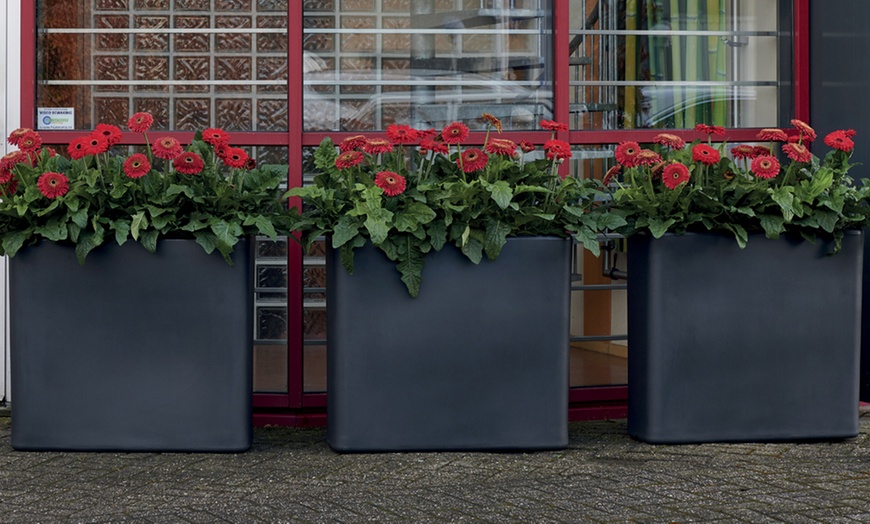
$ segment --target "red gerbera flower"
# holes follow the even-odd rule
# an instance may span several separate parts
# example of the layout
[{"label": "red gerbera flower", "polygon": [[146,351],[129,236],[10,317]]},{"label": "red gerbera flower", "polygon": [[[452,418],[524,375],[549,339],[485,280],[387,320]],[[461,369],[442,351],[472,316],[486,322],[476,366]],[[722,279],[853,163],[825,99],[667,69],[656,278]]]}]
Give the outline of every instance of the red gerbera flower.
[{"label": "red gerbera flower", "polygon": [[23,151],[13,151],[0,158],[0,169],[11,171],[16,164],[27,162],[30,160],[29,154]]},{"label": "red gerbera flower", "polygon": [[122,138],[122,133],[119,127],[108,124],[100,123],[95,127],[94,133],[105,137],[108,143],[108,147],[112,147],[120,142]]},{"label": "red gerbera flower", "polygon": [[360,135],[354,135],[356,136],[349,137],[345,139],[340,143],[339,148],[341,152],[356,150],[363,148],[367,142],[366,136]]},{"label": "red gerbera flower", "polygon": [[227,145],[230,139],[230,135],[222,129],[214,128],[207,128],[202,131],[202,140],[213,146],[216,146],[220,144]]},{"label": "red gerbera flower", "polygon": [[34,131],[27,131],[18,137],[17,145],[19,149],[25,152],[33,152],[40,148],[42,144],[42,140],[39,134]]},{"label": "red gerbera flower", "polygon": [[809,125],[802,121],[798,119],[792,119],[790,123],[798,130],[802,138],[807,141],[811,142],[815,140],[817,136],[815,131]]},{"label": "red gerbera flower", "polygon": [[662,158],[659,154],[651,150],[645,149],[641,149],[638,153],[636,159],[637,165],[644,166],[653,166],[662,162]]},{"label": "red gerbera flower", "polygon": [[635,167],[637,164],[637,155],[641,148],[637,142],[629,141],[622,142],[615,148],[615,156],[618,163],[628,168]]},{"label": "red gerbera flower", "polygon": [[173,166],[177,172],[187,175],[195,175],[201,172],[204,167],[204,162],[201,156],[194,152],[183,152],[173,159]]},{"label": "red gerbera flower", "polygon": [[539,123],[542,129],[556,132],[557,131],[568,131],[568,125],[559,122],[548,120],[543,120]]},{"label": "red gerbera flower", "polygon": [[420,144],[420,152],[424,154],[430,151],[437,153],[444,154],[449,153],[449,147],[441,140],[434,139],[430,138],[424,138]]},{"label": "red gerbera flower", "polygon": [[535,150],[535,145],[528,141],[524,140],[520,141],[518,145],[521,150],[525,153],[527,153]]},{"label": "red gerbera flower", "polygon": [[491,126],[496,129],[499,134],[502,132],[502,123],[498,118],[491,114],[487,113],[483,113],[481,117],[485,122]]},{"label": "red gerbera flower", "polygon": [[570,144],[564,141],[555,139],[552,139],[545,142],[543,146],[547,160],[556,160],[561,161],[570,159],[572,155]]},{"label": "red gerbera flower", "polygon": [[338,169],[347,169],[359,165],[363,161],[364,157],[362,153],[358,151],[348,151],[343,153],[342,153],[336,158],[335,165]]},{"label": "red gerbera flower", "polygon": [[808,149],[801,144],[795,143],[788,143],[782,145],[782,151],[792,160],[803,163],[809,163],[812,159],[812,155]]},{"label": "red gerbera flower", "polygon": [[386,136],[395,144],[410,144],[416,142],[419,137],[418,131],[409,126],[402,124],[391,124],[386,129]]},{"label": "red gerbera flower", "polygon": [[662,145],[664,145],[676,150],[682,149],[685,145],[685,141],[678,136],[671,134],[663,133],[657,135],[653,138],[653,142]]},{"label": "red gerbera flower", "polygon": [[836,149],[846,152],[851,152],[854,147],[854,141],[842,130],[838,130],[830,133],[824,138],[824,143],[830,147]]},{"label": "red gerbera flower", "polygon": [[484,148],[488,153],[505,156],[512,156],[515,152],[518,146],[512,141],[507,139],[491,138]]},{"label": "red gerbera flower", "polygon": [[775,128],[765,128],[760,131],[757,135],[758,139],[765,141],[779,141],[784,142],[788,140],[788,136],[783,130]]},{"label": "red gerbera flower", "polygon": [[163,137],[154,142],[152,149],[154,156],[164,159],[171,160],[179,155],[184,151],[178,140],[172,137]]},{"label": "red gerbera flower", "polygon": [[750,169],[756,177],[766,179],[774,178],[779,174],[780,168],[779,161],[774,157],[769,155],[756,157],[750,165]]},{"label": "red gerbera flower", "polygon": [[851,138],[855,136],[856,135],[856,131],[853,129],[847,129],[843,131],[846,137]]},{"label": "red gerbera flower", "polygon": [[40,176],[37,182],[37,186],[40,192],[46,197],[50,199],[54,199],[67,193],[69,189],[69,180],[63,173],[47,172]]},{"label": "red gerbera flower", "polygon": [[404,192],[406,185],[406,181],[404,177],[396,173],[389,171],[381,171],[376,174],[375,181],[375,185],[382,189],[387,196],[396,196]]},{"label": "red gerbera flower", "polygon": [[153,123],[153,117],[150,113],[144,112],[137,112],[128,121],[128,127],[131,131],[139,133],[144,133],[148,131]]},{"label": "red gerbera flower", "polygon": [[713,165],[719,162],[720,158],[721,158],[719,153],[716,149],[705,144],[696,144],[692,149],[692,156],[694,161],[709,165]]},{"label": "red gerbera flower", "polygon": [[432,139],[436,137],[439,133],[433,128],[423,130],[418,130],[418,135],[421,140],[428,139]]},{"label": "red gerbera flower", "polygon": [[10,133],[7,139],[8,143],[15,146],[18,146],[20,138],[24,135],[29,132],[33,132],[32,128],[18,128]]},{"label": "red gerbera flower", "polygon": [[680,185],[687,182],[690,178],[690,173],[688,168],[684,165],[680,163],[673,163],[666,166],[662,174],[662,180],[665,186],[672,190],[677,188]]},{"label": "red gerbera flower", "polygon": [[370,155],[374,155],[382,153],[388,153],[393,151],[393,144],[389,140],[378,138],[373,139],[368,139],[363,146],[363,150]]},{"label": "red gerbera flower", "polygon": [[244,169],[250,156],[241,148],[228,147],[225,151],[224,156],[221,157],[222,161],[228,166],[235,169]]},{"label": "red gerbera flower", "polygon": [[245,164],[243,168],[244,169],[249,171],[255,169],[257,165],[257,163],[255,159],[249,156],[245,163]]},{"label": "red gerbera flower", "polygon": [[469,173],[483,169],[488,164],[488,155],[480,149],[471,148],[462,152],[461,157],[455,161],[457,164],[464,172]]},{"label": "red gerbera flower", "polygon": [[613,179],[621,173],[622,166],[617,164],[610,168],[606,173],[602,180],[603,185],[608,186]]},{"label": "red gerbera flower", "polygon": [[11,170],[6,169],[0,166],[0,185],[8,183],[13,178],[13,174]]},{"label": "red gerbera flower", "polygon": [[104,153],[109,149],[109,143],[104,135],[95,133],[93,133],[87,137],[84,143],[85,155],[96,155]]},{"label": "red gerbera flower", "polygon": [[75,160],[83,158],[87,155],[86,148],[88,142],[89,136],[83,136],[75,139],[68,145],[67,150],[71,158]]},{"label": "red gerbera flower", "polygon": [[5,195],[12,195],[16,193],[19,184],[18,179],[14,178],[5,183],[0,185],[3,188],[0,188]]},{"label": "red gerbera flower", "polygon": [[754,158],[761,156],[764,156],[771,155],[771,149],[765,146],[754,146],[753,157]]},{"label": "red gerbera flower", "polygon": [[469,134],[469,128],[460,122],[453,122],[444,128],[441,135],[445,143],[450,144],[460,144],[466,140]]},{"label": "red gerbera flower", "polygon": [[702,124],[698,124],[695,126],[695,130],[711,135],[724,136],[726,133],[725,128],[720,126]]},{"label": "red gerbera flower", "polygon": [[130,178],[137,179],[147,174],[151,170],[151,165],[148,159],[145,155],[138,153],[132,155],[124,162],[123,167],[125,175]]},{"label": "red gerbera flower", "polygon": [[747,145],[739,145],[734,147],[730,150],[732,155],[736,159],[749,159],[754,158],[755,154],[755,147],[753,146]]}]

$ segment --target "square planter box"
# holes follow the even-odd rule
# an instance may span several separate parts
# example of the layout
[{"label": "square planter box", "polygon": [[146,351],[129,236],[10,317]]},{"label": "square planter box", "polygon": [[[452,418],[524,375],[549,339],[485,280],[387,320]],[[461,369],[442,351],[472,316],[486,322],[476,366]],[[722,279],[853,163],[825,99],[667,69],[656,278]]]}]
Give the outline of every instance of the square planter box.
[{"label": "square planter box", "polygon": [[10,260],[10,301],[12,396],[12,446],[20,450],[216,451],[243,451],[251,444],[252,346],[251,263],[247,242],[236,246],[233,267],[217,254],[208,255],[192,240],[161,240],[154,255],[136,243],[103,245],[90,253],[84,265],[77,263],[73,247],[45,242],[26,248]]},{"label": "square planter box", "polygon": [[751,235],[746,248],[741,250],[731,236],[711,234],[667,235],[659,240],[642,235],[629,238],[629,387],[629,433],[640,440],[657,443],[834,439],[852,437],[858,434],[858,377],[861,307],[863,235],[857,231],[846,234],[841,253],[828,257],[832,243],[818,240],[815,244],[791,238],[768,239],[761,235]]},{"label": "square planter box", "polygon": [[337,249],[327,256],[328,286],[328,442],[336,451],[480,450],[556,449],[567,445],[567,431],[570,259],[571,240],[546,237],[510,238],[497,260],[473,264],[452,245],[427,255],[419,297],[410,297],[392,261],[370,244],[356,252],[354,275],[349,275],[339,263]]}]

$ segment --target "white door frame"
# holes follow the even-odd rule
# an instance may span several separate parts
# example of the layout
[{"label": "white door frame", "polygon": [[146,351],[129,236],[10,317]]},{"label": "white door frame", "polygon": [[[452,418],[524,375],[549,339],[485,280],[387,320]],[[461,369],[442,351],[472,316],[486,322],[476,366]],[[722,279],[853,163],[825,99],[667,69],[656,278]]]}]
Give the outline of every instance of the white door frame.
[{"label": "white door frame", "polygon": [[[5,140],[11,130],[18,128],[20,124],[20,61],[19,46],[21,31],[21,9],[20,2],[8,0],[0,10],[0,27],[5,29],[6,39],[0,38],[0,91],[0,139],[2,143],[0,150],[5,155],[8,151],[8,146]],[[7,258],[0,256],[0,320],[3,335],[0,339],[0,356],[0,401],[11,400],[10,386],[11,382],[9,343]]]}]

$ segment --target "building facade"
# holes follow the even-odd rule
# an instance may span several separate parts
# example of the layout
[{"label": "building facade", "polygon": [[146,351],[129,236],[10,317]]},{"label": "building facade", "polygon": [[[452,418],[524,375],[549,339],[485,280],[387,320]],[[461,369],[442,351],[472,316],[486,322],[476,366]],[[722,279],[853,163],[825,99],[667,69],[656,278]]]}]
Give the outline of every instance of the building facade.
[{"label": "building facade", "polygon": [[[322,139],[381,133],[391,122],[436,129],[459,119],[473,128],[472,140],[483,140],[482,112],[500,118],[506,137],[541,144],[551,136],[537,127],[542,118],[570,125],[559,137],[573,144],[573,159],[564,166],[566,176],[601,178],[614,161],[613,149],[622,140],[648,142],[665,128],[694,139],[692,128],[701,123],[727,127],[730,142],[753,142],[759,128],[786,126],[793,117],[808,121],[822,133],[841,127],[861,128],[854,116],[867,108],[836,104],[832,95],[859,103],[863,75],[827,58],[843,44],[866,45],[866,32],[849,16],[860,9],[857,1],[765,0],[22,0],[6,4],[2,22],[7,29],[2,68],[5,76],[4,135],[20,125],[40,129],[46,142],[62,146],[101,122],[123,125],[132,112],[149,111],[155,116],[154,137],[164,133],[184,141],[204,127],[222,127],[260,162],[288,164],[290,187],[304,184],[313,175],[312,152]],[[304,254],[295,242],[258,240],[256,250],[254,400],[257,423],[318,424],[325,422],[326,384],[325,276],[323,244]],[[618,242],[604,261],[577,250],[573,264],[571,356],[571,417],[576,418],[619,416],[625,414],[627,337],[624,280],[609,278],[626,269]],[[39,117],[58,110],[74,119],[73,129],[59,129]],[[840,77],[853,82],[844,94]],[[4,370],[4,389],[8,398],[8,371]]]}]

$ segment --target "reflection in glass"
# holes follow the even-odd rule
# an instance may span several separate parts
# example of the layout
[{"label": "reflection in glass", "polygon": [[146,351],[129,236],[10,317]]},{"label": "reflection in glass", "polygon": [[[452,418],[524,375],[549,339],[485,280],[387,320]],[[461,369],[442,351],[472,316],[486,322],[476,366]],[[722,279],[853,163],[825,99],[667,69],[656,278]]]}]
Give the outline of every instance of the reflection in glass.
[{"label": "reflection in glass", "polygon": [[542,118],[552,118],[551,25],[551,0],[514,0],[502,2],[469,2],[462,0],[416,0],[392,5],[388,16],[381,13],[374,1],[356,7],[352,15],[339,16],[338,10],[306,13],[304,42],[305,130],[362,131],[383,129],[391,123],[409,124],[419,128],[440,128],[454,120],[473,123],[483,112],[499,117],[506,129],[533,129]]}]

